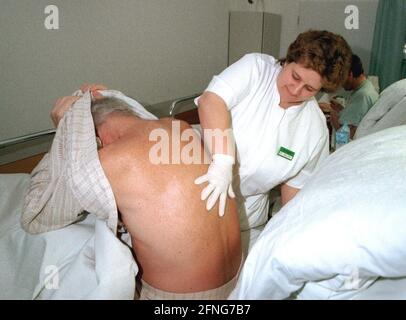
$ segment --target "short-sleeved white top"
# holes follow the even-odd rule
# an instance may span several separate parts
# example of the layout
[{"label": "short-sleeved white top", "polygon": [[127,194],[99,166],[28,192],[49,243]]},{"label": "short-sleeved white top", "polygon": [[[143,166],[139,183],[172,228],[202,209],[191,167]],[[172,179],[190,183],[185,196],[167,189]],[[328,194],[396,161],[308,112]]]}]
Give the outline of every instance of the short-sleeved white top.
[{"label": "short-sleeved white top", "polygon": [[[240,196],[236,198],[239,205],[240,221],[243,230],[263,224],[267,219],[269,203],[267,193],[276,186],[285,182],[290,186],[301,189],[316,167],[328,154],[328,131],[325,118],[314,97],[298,105],[285,109],[279,106],[280,98],[276,83],[278,75],[282,69],[278,61],[269,55],[255,53],[248,54],[213,78],[206,90],[215,93],[223,99],[231,113],[232,124],[237,150],[237,173],[238,177],[234,176],[234,189]],[[194,102],[198,104],[198,97]]]}]

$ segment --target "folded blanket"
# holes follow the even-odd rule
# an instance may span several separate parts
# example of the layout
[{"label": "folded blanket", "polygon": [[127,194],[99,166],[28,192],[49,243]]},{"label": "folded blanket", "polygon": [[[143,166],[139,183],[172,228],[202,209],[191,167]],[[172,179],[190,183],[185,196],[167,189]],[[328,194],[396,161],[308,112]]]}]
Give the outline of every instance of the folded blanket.
[{"label": "folded blanket", "polygon": [[[57,229],[64,227],[80,220],[86,212],[93,213],[100,219],[106,220],[109,228],[116,234],[118,218],[116,202],[110,185],[103,171],[98,156],[95,130],[91,113],[91,96],[89,91],[82,95],[80,91],[73,94],[82,96],[65,114],[59,124],[50,150],[44,157],[31,174],[30,184],[25,198],[21,222],[22,226],[27,232],[35,234]],[[106,90],[101,93],[106,97],[114,97],[122,100],[133,107],[134,112],[142,119],[157,119],[136,101],[124,95],[118,91]]]}]

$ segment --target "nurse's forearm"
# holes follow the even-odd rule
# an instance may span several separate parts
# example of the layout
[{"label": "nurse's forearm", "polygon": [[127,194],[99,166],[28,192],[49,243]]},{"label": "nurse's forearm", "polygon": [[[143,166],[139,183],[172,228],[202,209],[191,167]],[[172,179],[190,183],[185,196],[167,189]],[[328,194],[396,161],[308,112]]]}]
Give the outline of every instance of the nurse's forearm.
[{"label": "nurse's forearm", "polygon": [[198,102],[198,110],[201,126],[204,131],[204,142],[212,154],[220,153],[221,154],[226,154],[234,156],[234,141],[231,129],[231,117],[224,100],[214,93],[208,92],[204,92]]},{"label": "nurse's forearm", "polygon": [[295,188],[287,185],[288,184],[283,184],[281,187],[281,202],[282,206],[283,206],[293,198],[300,190],[300,189]]}]

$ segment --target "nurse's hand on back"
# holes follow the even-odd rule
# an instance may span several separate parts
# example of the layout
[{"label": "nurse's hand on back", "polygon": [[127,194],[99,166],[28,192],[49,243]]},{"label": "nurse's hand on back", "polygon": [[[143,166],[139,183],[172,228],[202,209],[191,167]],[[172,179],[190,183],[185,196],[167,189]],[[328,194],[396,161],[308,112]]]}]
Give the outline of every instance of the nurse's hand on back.
[{"label": "nurse's hand on back", "polygon": [[234,163],[234,157],[222,154],[215,154],[207,172],[205,175],[201,176],[195,180],[195,184],[201,184],[208,181],[208,185],[203,190],[201,194],[201,199],[205,201],[208,197],[206,208],[207,210],[211,210],[219,197],[219,216],[221,217],[224,215],[227,195],[234,199],[235,195],[232,186],[232,171]]},{"label": "nurse's hand on back", "polygon": [[219,211],[218,213],[221,218],[224,215],[227,196],[234,198],[235,196],[232,185],[233,169],[235,162],[235,144],[233,134],[231,128],[231,120],[225,104],[219,96],[209,92],[205,92],[199,99],[199,116],[202,109],[210,108],[214,108],[218,111],[215,113],[208,113],[206,117],[200,117],[200,123],[203,129],[203,135],[204,141],[212,156],[212,161],[206,174],[196,179],[194,184],[201,184],[208,181],[208,185],[203,190],[201,194],[201,200],[207,200],[206,209],[210,210],[216,203],[219,199]]}]

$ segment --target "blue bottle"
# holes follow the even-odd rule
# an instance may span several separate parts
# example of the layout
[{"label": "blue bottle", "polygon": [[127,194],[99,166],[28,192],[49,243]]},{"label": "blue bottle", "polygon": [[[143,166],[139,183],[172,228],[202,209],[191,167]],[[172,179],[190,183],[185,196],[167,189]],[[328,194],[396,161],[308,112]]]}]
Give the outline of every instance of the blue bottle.
[{"label": "blue bottle", "polygon": [[350,129],[347,123],[344,123],[344,125],[336,131],[335,138],[336,151],[338,149],[349,142],[350,140]]}]

